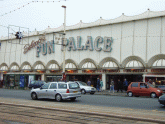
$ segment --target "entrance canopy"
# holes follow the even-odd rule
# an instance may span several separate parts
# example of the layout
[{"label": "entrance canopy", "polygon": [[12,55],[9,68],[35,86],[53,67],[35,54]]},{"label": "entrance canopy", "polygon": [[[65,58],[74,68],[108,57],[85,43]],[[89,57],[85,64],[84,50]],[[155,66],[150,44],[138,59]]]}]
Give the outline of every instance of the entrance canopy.
[{"label": "entrance canopy", "polygon": [[67,63],[65,67],[66,70],[77,70],[76,65],[73,63]]},{"label": "entrance canopy", "polygon": [[45,71],[45,67],[41,64],[39,64],[35,66],[34,70],[39,71]]},{"label": "entrance canopy", "polygon": [[59,70],[59,66],[58,65],[54,63],[55,64],[50,64],[50,67],[49,65],[48,70]]},{"label": "entrance canopy", "polygon": [[10,70],[11,71],[19,71],[19,66],[15,65],[13,65]]},{"label": "entrance canopy", "polygon": [[133,61],[130,61],[127,63],[125,68],[128,69],[140,69],[144,68],[143,64],[139,61],[135,60],[131,60]]},{"label": "entrance canopy", "polygon": [[96,69],[96,66],[91,62],[87,62],[82,65],[82,70],[87,70],[85,69],[94,70]]},{"label": "entrance canopy", "polygon": [[22,70],[27,71],[31,71],[32,69],[30,65],[24,65],[22,68]]},{"label": "entrance canopy", "polygon": [[118,69],[118,66],[115,62],[111,61],[107,61],[109,62],[104,63],[102,67],[104,69]]},{"label": "entrance canopy", "polygon": [[153,63],[152,68],[165,68],[165,59],[161,59],[157,60]]},{"label": "entrance canopy", "polygon": [[2,66],[0,69],[0,71],[8,71],[8,67],[6,66]]}]

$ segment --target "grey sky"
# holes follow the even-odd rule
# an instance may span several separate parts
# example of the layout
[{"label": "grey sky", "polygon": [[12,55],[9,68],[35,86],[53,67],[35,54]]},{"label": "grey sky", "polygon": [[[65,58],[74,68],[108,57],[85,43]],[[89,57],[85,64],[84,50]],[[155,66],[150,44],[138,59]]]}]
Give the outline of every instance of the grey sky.
[{"label": "grey sky", "polygon": [[[164,11],[165,9],[165,0],[69,0],[58,2],[59,0],[54,0],[56,2],[34,2],[27,0],[4,0],[0,0],[0,25],[6,26],[11,25],[13,25],[30,28],[30,32],[35,30],[35,28],[39,31],[43,30],[50,26],[50,28],[56,28],[62,25],[64,21],[64,9],[60,6],[65,5],[67,6],[66,14],[67,12],[66,19],[67,26],[76,24],[80,22],[81,19],[83,23],[88,23],[93,22],[97,20],[101,17],[104,19],[113,19],[120,16],[123,13],[128,16],[131,16],[141,14],[145,12],[149,7],[150,11]],[[0,26],[0,38],[3,34],[3,36],[7,36],[8,35],[8,31],[6,27],[4,27]],[[13,30],[18,31],[18,27]],[[2,15],[6,13],[9,13],[3,16]],[[10,11],[14,11],[15,12],[11,12],[11,14]],[[40,1],[42,0],[37,0]]]}]

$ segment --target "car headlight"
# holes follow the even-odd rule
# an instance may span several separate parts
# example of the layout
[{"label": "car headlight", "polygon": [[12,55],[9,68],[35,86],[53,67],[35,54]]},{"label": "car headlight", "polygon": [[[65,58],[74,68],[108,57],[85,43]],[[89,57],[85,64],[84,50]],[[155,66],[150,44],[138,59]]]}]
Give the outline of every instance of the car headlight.
[{"label": "car headlight", "polygon": [[160,90],[156,90],[159,92],[160,92]]}]

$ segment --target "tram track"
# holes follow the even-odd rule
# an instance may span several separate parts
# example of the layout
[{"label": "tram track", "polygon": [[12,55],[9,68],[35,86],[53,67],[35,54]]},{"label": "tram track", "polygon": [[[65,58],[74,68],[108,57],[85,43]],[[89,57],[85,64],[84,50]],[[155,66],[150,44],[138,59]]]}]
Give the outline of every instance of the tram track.
[{"label": "tram track", "polygon": [[[74,124],[82,123],[80,124],[97,123],[101,124],[114,123],[126,123],[128,124],[137,123],[141,122],[140,123],[152,122],[154,121],[140,120],[136,119],[122,118],[114,117],[106,115],[102,115],[95,113],[89,113],[72,111],[64,110],[59,110],[51,108],[42,107],[38,107],[21,105],[8,104],[0,103],[0,119],[4,119],[2,120],[9,119],[10,121],[14,121],[14,120],[26,123],[33,123],[37,124],[39,121],[39,124],[47,122],[51,123],[55,123],[59,122],[62,124],[71,124],[76,123]],[[4,114],[7,118],[2,118]],[[153,123],[161,123],[163,122],[155,122]],[[19,118],[21,118],[26,118],[23,120]],[[34,119],[37,122],[33,122]],[[12,118],[13,116],[14,118],[14,119]],[[18,118],[20,119],[17,119]],[[41,121],[42,120],[44,121]]]}]

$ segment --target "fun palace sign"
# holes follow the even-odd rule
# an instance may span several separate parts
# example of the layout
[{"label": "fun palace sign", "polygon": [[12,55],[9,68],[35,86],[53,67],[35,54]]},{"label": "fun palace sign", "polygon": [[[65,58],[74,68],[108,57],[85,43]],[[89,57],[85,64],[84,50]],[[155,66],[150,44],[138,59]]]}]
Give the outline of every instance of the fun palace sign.
[{"label": "fun palace sign", "polygon": [[[82,42],[82,40],[80,36],[77,36],[77,37],[75,40],[74,37],[70,37],[69,40],[68,38],[66,43],[62,43],[61,45],[60,43],[61,47],[62,52],[65,45],[66,46],[66,50],[69,51],[81,51],[85,50],[94,51],[94,50],[100,52],[98,51],[111,52],[112,50],[112,46],[113,40],[112,42],[112,37],[104,37],[104,38],[100,36],[96,37],[93,42],[92,36],[87,36],[87,40]],[[32,40],[31,44],[26,44],[24,47],[24,54],[28,53],[28,51],[34,48],[36,49],[36,57],[39,57],[40,54],[47,55],[47,53],[50,54],[55,52],[55,45],[57,45],[59,46],[59,44],[57,44],[54,43],[54,40],[50,41],[46,41],[45,38],[41,38],[37,41]],[[83,44],[84,43],[86,44]]]}]

